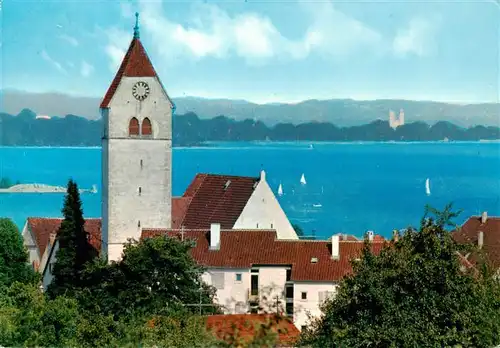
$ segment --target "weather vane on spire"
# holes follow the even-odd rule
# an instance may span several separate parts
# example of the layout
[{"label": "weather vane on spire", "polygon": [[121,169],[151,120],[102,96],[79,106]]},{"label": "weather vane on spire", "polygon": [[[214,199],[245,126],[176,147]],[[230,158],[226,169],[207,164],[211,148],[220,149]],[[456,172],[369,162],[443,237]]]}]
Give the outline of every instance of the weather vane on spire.
[{"label": "weather vane on spire", "polygon": [[134,30],[134,38],[140,38],[139,29],[139,14],[137,11],[135,14],[136,20]]}]

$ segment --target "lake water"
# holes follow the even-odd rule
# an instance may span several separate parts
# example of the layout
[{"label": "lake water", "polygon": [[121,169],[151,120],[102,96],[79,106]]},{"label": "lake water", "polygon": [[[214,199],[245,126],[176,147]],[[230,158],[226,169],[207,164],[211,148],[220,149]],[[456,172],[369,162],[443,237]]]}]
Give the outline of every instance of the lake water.
[{"label": "lake water", "polygon": [[[339,232],[360,235],[368,229],[389,237],[393,228],[403,228],[410,225],[418,226],[426,204],[442,209],[447,202],[453,202],[456,209],[463,209],[463,213],[456,222],[461,223],[469,216],[486,211],[491,215],[500,215],[500,143],[315,143],[313,147],[308,143],[218,143],[206,148],[175,148],[173,156],[173,195],[181,195],[196,173],[204,172],[248,176],[258,176],[261,169],[266,171],[268,182],[276,193],[281,182],[285,194],[278,199],[291,221],[300,225],[308,235],[313,234],[319,237],[326,237]],[[39,183],[65,186],[70,176],[83,188],[90,188],[97,183],[99,194],[82,194],[85,217],[100,217],[100,177],[101,157],[99,148],[44,148],[0,147],[0,176],[25,183]],[[27,216],[60,217],[64,194],[19,194],[0,194],[0,216],[11,217],[21,229]],[[425,194],[425,179],[430,178],[431,196]],[[308,183],[303,186],[298,183],[303,172]]]}]

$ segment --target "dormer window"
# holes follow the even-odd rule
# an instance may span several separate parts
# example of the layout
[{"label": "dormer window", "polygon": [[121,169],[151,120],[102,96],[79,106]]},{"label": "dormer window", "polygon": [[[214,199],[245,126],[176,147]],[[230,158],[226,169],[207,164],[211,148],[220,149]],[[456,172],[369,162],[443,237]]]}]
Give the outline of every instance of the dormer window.
[{"label": "dormer window", "polygon": [[152,127],[151,122],[149,118],[144,118],[144,120],[142,122],[142,135],[148,136],[152,135]]},{"label": "dormer window", "polygon": [[137,118],[134,117],[130,120],[129,125],[129,136],[138,136],[139,134],[139,122]]}]

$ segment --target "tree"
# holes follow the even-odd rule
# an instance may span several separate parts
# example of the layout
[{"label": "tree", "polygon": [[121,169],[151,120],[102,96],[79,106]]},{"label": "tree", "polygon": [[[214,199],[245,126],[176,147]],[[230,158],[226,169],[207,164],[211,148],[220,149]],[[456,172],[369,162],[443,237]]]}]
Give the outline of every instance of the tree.
[{"label": "tree", "polygon": [[303,333],[302,343],[317,347],[436,347],[490,347],[500,343],[500,298],[499,283],[494,281],[492,272],[469,272],[462,269],[457,253],[462,248],[454,242],[444,227],[454,215],[448,205],[443,213],[433,210],[437,218],[425,216],[421,223],[420,231],[410,229],[397,241],[385,246],[379,255],[374,255],[366,243],[361,260],[353,263],[354,273],[343,280],[336,297],[326,302],[322,309],[324,314]]},{"label": "tree", "polygon": [[74,335],[77,328],[78,316],[79,311],[75,300],[63,297],[59,297],[54,300],[47,300],[37,286],[38,285],[15,282],[8,288],[4,288],[0,293],[0,345],[9,346],[26,346],[57,347],[77,346]]},{"label": "tree", "polygon": [[71,295],[75,290],[86,286],[82,280],[82,274],[87,263],[95,258],[98,254],[94,247],[89,243],[89,236],[84,227],[85,221],[83,217],[82,205],[77,184],[71,178],[68,183],[66,195],[62,211],[64,218],[59,229],[56,237],[59,244],[59,248],[56,253],[56,261],[53,270],[53,274],[54,278],[48,288],[48,293],[51,298],[67,293]]},{"label": "tree", "polygon": [[28,264],[29,258],[26,250],[23,244],[23,239],[16,226],[9,218],[0,218],[0,240],[2,241],[0,244],[0,287],[5,286],[9,287],[13,282],[17,281],[25,283],[32,282],[38,279],[38,278],[32,267]]},{"label": "tree", "polygon": [[[193,244],[189,241],[182,241],[177,238],[162,236],[144,239],[139,242],[131,240],[125,245],[122,261],[109,264],[99,261],[89,264],[88,270],[82,274],[88,287],[82,293],[82,304],[88,308],[92,306],[98,306],[100,311],[105,314],[112,314],[117,318],[126,315],[141,317],[145,315],[166,315],[170,313],[189,312],[205,314],[217,312],[217,308],[212,306],[216,290],[202,281],[201,277],[203,270],[189,254]],[[196,306],[201,302],[205,306]]]}]

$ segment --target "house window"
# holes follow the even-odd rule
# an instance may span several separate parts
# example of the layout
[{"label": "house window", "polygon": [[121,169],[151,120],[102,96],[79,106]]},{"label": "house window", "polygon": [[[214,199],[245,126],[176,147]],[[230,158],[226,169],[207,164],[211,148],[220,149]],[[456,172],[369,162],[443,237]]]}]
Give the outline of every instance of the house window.
[{"label": "house window", "polygon": [[291,281],[291,269],[287,269],[286,272],[286,279],[287,283],[289,281]]},{"label": "house window", "polygon": [[259,228],[259,224],[257,222],[256,227],[257,228]]},{"label": "house window", "polygon": [[273,229],[273,223],[271,223],[270,228]]},{"label": "house window", "polygon": [[307,292],[301,292],[301,299],[303,300],[307,300]]},{"label": "house window", "polygon": [[140,187],[139,186],[138,191],[139,196],[140,196],[142,192],[142,188]]},{"label": "house window", "polygon": [[242,274],[240,273],[236,273],[236,282],[241,282],[242,280]]},{"label": "house window", "polygon": [[286,303],[285,307],[286,315],[289,317],[293,317],[293,303]]},{"label": "house window", "polygon": [[138,221],[138,227],[140,227],[141,226],[140,221],[139,219]]},{"label": "house window", "polygon": [[145,118],[142,123],[142,135],[150,135],[152,134],[152,130],[151,121],[148,119],[150,118]]},{"label": "house window", "polygon": [[140,166],[142,170],[143,167],[143,160],[141,159],[140,162]]},{"label": "house window", "polygon": [[220,290],[224,289],[224,275],[226,275],[222,272],[215,272],[211,274],[212,285],[217,289]]},{"label": "house window", "polygon": [[137,118],[134,117],[130,120],[129,125],[129,134],[130,136],[134,136],[139,135],[139,122]]},{"label": "house window", "polygon": [[294,290],[293,286],[288,285],[287,287],[286,285],[286,289],[285,291],[287,300],[288,299],[293,299],[294,291]]}]

